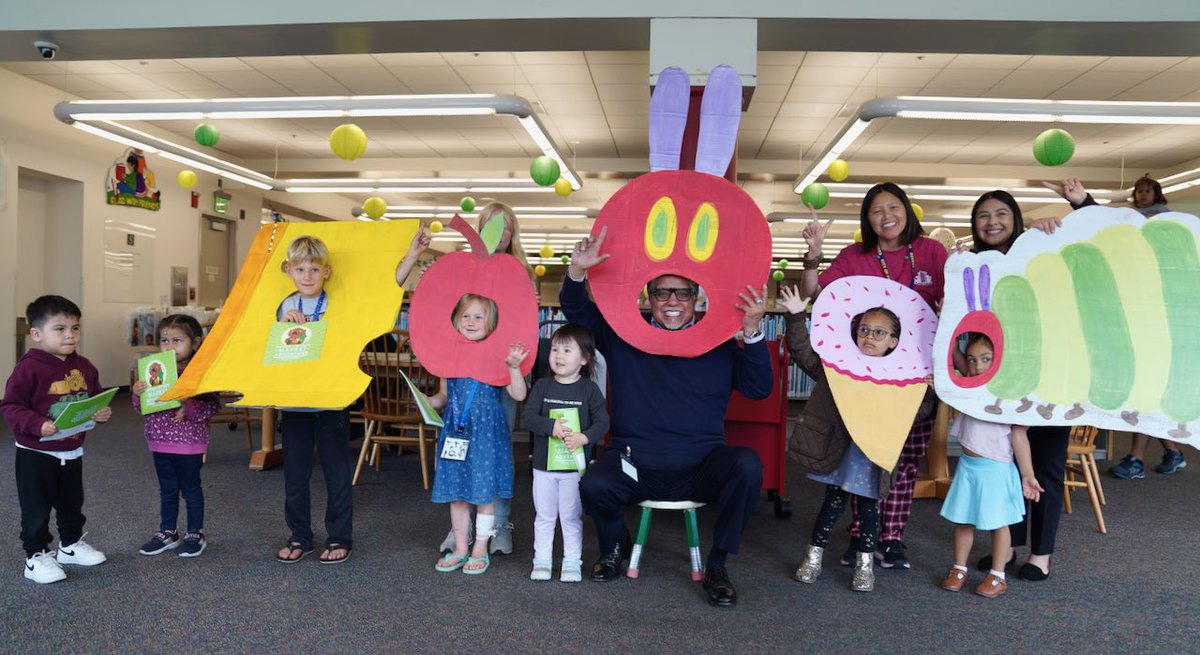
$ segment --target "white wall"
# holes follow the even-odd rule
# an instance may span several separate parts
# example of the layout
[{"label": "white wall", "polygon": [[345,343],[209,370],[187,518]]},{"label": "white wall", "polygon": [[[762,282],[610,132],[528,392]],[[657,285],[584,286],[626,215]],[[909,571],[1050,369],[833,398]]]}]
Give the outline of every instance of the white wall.
[{"label": "white wall", "polygon": [[[22,314],[28,293],[56,293],[55,283],[82,289],[82,298],[71,298],[81,307],[86,336],[81,350],[99,369],[105,385],[127,384],[130,356],[123,342],[124,312],[141,304],[157,305],[161,296],[170,296],[170,266],[187,266],[192,286],[198,278],[198,248],[201,212],[212,213],[211,193],[216,189],[215,177],[202,173],[194,190],[201,194],[199,208],[191,209],[189,194],[174,182],[181,165],[150,154],[149,161],[163,195],[160,212],[105,204],[105,176],[113,161],[124,154],[124,147],[70,128],[52,116],[53,104],[68,98],[62,92],[0,68],[0,137],[8,151],[3,173],[8,205],[0,210],[0,279],[8,282],[0,285],[0,370],[6,377],[15,360],[15,318]],[[17,272],[18,253],[44,251],[33,235],[27,241],[20,228],[25,209],[31,217],[56,215],[54,199],[32,187],[59,188],[53,183],[27,182],[28,191],[18,188],[18,168],[41,173],[82,183],[75,186],[82,195],[82,231],[58,240],[77,239],[77,244],[44,244],[45,250],[61,252],[66,273],[83,281],[75,286],[38,273]],[[145,303],[113,303],[104,301],[104,222],[105,218],[136,222],[157,228],[152,297]],[[259,227],[263,195],[258,190],[226,184],[224,189],[233,195],[228,215],[236,222],[237,258],[242,261]],[[323,206],[351,207],[350,199],[322,199]],[[289,198],[290,203],[317,212],[302,199]],[[64,205],[79,204],[78,199],[64,198]],[[241,209],[245,209],[246,220],[237,220]]]}]

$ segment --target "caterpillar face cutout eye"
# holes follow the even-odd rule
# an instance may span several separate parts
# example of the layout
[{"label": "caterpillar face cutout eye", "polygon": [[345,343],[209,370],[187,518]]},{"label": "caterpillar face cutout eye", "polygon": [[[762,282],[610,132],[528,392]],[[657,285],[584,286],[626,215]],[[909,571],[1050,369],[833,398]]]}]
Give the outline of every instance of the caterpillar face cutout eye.
[{"label": "caterpillar face cutout eye", "polygon": [[707,261],[712,255],[716,249],[719,226],[719,220],[716,208],[710,203],[703,203],[699,208],[688,230],[686,246],[688,256],[692,261],[699,262]]},{"label": "caterpillar face cutout eye", "polygon": [[670,198],[664,196],[656,201],[651,208],[646,222],[645,235],[645,250],[647,257],[656,262],[662,261],[670,257],[674,250],[677,231],[677,219],[675,206]]}]

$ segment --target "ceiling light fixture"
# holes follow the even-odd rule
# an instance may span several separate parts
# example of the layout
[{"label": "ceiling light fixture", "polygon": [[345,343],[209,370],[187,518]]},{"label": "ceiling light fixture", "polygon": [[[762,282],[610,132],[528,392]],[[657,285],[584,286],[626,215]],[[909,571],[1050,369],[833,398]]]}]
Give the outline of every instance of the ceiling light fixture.
[{"label": "ceiling light fixture", "polygon": [[[944,120],[978,120],[1020,122],[1111,124],[1200,125],[1200,102],[1145,102],[939,97],[901,96],[872,99],[860,105],[857,114],[849,119],[833,141],[797,179],[793,190],[798,194],[809,184],[817,180],[833,160],[839,157],[865,130],[872,120],[891,117]],[[1197,179],[1196,184],[1200,184],[1200,169],[1196,169]]]},{"label": "ceiling light fixture", "polygon": [[[297,180],[281,181],[224,160],[121,125],[118,121],[143,121],[225,119],[249,120],[279,118],[497,115],[515,117],[544,154],[558,162],[561,173],[575,191],[582,187],[580,178],[562,156],[527,100],[515,95],[476,94],[445,94],[441,95],[395,95],[255,98],[117,100],[78,100],[59,103],[54,110],[55,116],[65,123],[113,141],[155,152],[184,164],[259,188],[311,193],[384,192],[403,192],[413,189],[391,183],[361,184],[353,178],[301,182]],[[531,181],[505,178],[482,184],[465,180],[454,186],[417,186],[422,191],[497,193],[553,191],[553,187],[538,187]],[[447,185],[432,178],[421,183]]]}]

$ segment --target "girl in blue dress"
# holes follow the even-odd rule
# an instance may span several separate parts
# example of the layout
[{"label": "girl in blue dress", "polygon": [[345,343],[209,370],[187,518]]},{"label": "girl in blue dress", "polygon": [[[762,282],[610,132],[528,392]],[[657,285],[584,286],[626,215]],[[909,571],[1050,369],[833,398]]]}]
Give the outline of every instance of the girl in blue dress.
[{"label": "girl in blue dress", "polygon": [[[504,387],[492,386],[470,378],[447,378],[442,380],[439,392],[429,399],[434,408],[443,410],[444,427],[440,433],[437,448],[440,455],[432,495],[433,502],[450,503],[455,545],[453,550],[438,560],[435,568],[443,573],[462,569],[465,574],[482,574],[489,568],[488,541],[494,535],[495,522],[493,499],[512,497],[513,467],[509,426],[501,401],[501,394],[506,393],[518,402],[525,399],[527,388],[519,367],[529,352],[524,345],[517,343],[510,346],[505,362],[510,374],[510,382]],[[454,326],[467,340],[480,341],[488,337],[497,325],[498,311],[492,299],[474,294],[464,294],[453,311]],[[470,505],[476,505],[475,541],[468,557]]]}]

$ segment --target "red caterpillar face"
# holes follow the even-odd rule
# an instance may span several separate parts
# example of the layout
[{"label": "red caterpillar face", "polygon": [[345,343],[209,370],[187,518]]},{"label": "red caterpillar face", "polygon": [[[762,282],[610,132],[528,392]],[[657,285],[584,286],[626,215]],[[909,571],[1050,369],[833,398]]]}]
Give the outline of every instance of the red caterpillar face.
[{"label": "red caterpillar face", "polygon": [[[660,171],[641,176],[618,191],[602,208],[591,232],[594,236],[607,227],[604,249],[612,258],[587,272],[595,301],[612,328],[628,343],[647,353],[691,357],[707,352],[735,334],[741,327],[743,313],[735,307],[747,285],[757,288],[767,279],[771,261],[769,224],[748,194],[723,178],[693,171]],[[640,315],[638,295],[648,282],[667,273],[697,282],[707,295],[707,310],[702,319],[686,330],[672,331],[653,327]]]}]

